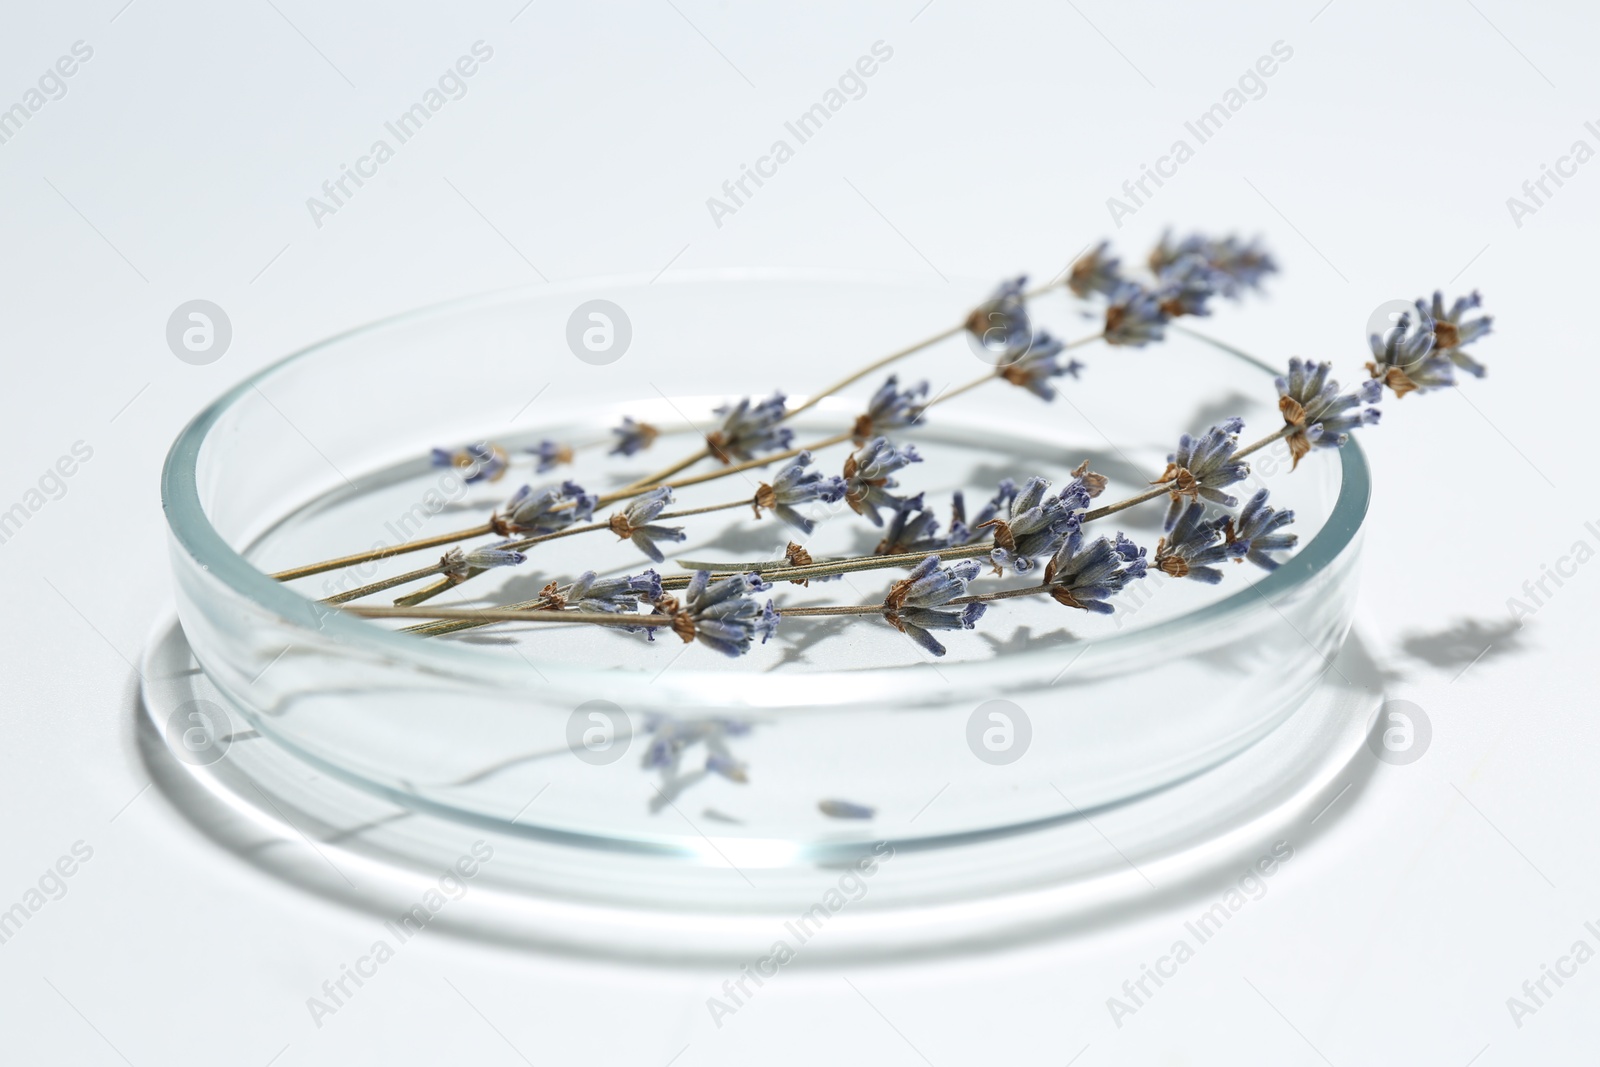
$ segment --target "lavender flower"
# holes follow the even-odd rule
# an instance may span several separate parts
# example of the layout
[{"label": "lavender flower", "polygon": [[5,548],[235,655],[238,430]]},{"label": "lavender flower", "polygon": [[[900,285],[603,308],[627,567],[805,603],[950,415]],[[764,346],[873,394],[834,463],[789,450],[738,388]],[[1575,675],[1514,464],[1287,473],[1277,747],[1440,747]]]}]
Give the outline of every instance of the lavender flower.
[{"label": "lavender flower", "polygon": [[1213,564],[1244,556],[1250,549],[1244,542],[1228,543],[1225,538],[1226,516],[1210,519],[1205,519],[1206,505],[1192,501],[1184,511],[1169,533],[1158,542],[1154,559],[1155,568],[1174,578],[1193,578],[1208,584],[1218,584],[1223,575]]},{"label": "lavender flower", "polygon": [[1108,254],[1109,242],[1102,240],[1097,246],[1075,261],[1066,280],[1067,287],[1080,298],[1087,298],[1092,292],[1109,296],[1121,282],[1120,261],[1117,257]]},{"label": "lavender flower", "polygon": [[[1017,573],[1026,573],[1034,567],[1034,557],[1053,551],[1059,542],[1077,529],[1080,518],[1079,504],[1075,498],[1064,499],[1045,495],[1051,484],[1041,476],[1029,479],[1019,494],[1011,501],[1006,518],[992,518],[982,523],[979,528],[992,527],[994,543],[990,556],[997,573],[1009,566]],[[1088,501],[1085,493],[1083,503]]]},{"label": "lavender flower", "polygon": [[1145,550],[1118,532],[1114,541],[1102,536],[1084,548],[1082,532],[1074,531],[1062,543],[1046,567],[1044,581],[1054,599],[1063,605],[1103,614],[1111,614],[1114,609],[1107,601],[1132,581],[1144,577],[1146,573]]},{"label": "lavender flower", "polygon": [[472,484],[483,481],[497,482],[505,473],[509,466],[509,457],[501,447],[489,442],[476,442],[453,452],[435,447],[431,453],[432,465],[438,467],[452,467],[462,472],[465,483]]},{"label": "lavender flower", "polygon": [[815,522],[795,509],[799,506],[817,501],[828,504],[836,503],[846,494],[845,480],[837,476],[825,476],[820,471],[808,470],[814,458],[809,450],[798,454],[790,464],[780,471],[772,484],[763,483],[759,486],[753,501],[756,517],[760,517],[763,508],[773,510],[782,521],[808,534],[814,530]]},{"label": "lavender flower", "polygon": [[886,491],[899,485],[892,474],[910,464],[921,461],[921,457],[912,446],[896,447],[884,437],[875,437],[847,458],[844,466],[845,500],[856,513],[866,516],[873,525],[881,527],[884,522],[877,512],[880,507],[898,508],[903,499]]},{"label": "lavender flower", "polygon": [[1028,350],[1033,340],[1031,326],[1026,312],[1024,294],[1027,279],[1025,275],[1001,283],[992,297],[974,309],[966,320],[965,328],[979,343],[985,351],[996,357],[996,363],[1007,363]]},{"label": "lavender flower", "polygon": [[1243,426],[1243,419],[1231,418],[1213,427],[1198,439],[1184,433],[1180,438],[1177,451],[1169,455],[1167,469],[1153,484],[1168,484],[1170,488],[1170,504],[1164,523],[1164,530],[1172,530],[1182,511],[1185,496],[1192,501],[1204,499],[1230,508],[1238,503],[1235,497],[1221,491],[1223,487],[1237,482],[1248,476],[1248,465],[1232,458],[1237,447],[1237,436]]},{"label": "lavender flower", "polygon": [[1173,318],[1185,315],[1208,316],[1207,302],[1218,290],[1221,276],[1201,255],[1191,253],[1180,256],[1158,274],[1159,287],[1157,292],[1162,312]]},{"label": "lavender flower", "polygon": [[1124,281],[1110,294],[1105,316],[1104,339],[1107,344],[1139,347],[1164,339],[1164,328],[1170,316],[1161,308],[1161,296],[1136,282]]},{"label": "lavender flower", "polygon": [[587,493],[575,482],[565,481],[558,487],[549,487],[536,491],[526,485],[520,488],[491,520],[495,532],[501,536],[516,534],[539,536],[559,531],[576,522],[590,520],[599,497]]},{"label": "lavender flower", "polygon": [[574,454],[570,446],[544,439],[536,446],[526,450],[536,457],[536,473],[544,473],[558,465],[572,463]]},{"label": "lavender flower", "polygon": [[949,607],[949,601],[965,595],[967,584],[976,577],[982,566],[975,560],[965,560],[941,570],[939,555],[929,555],[907,577],[896,582],[885,597],[883,611],[885,619],[934,656],[943,656],[947,650],[928,632],[934,630],[971,630],[987,607],[981,602]]},{"label": "lavender flower", "polygon": [[960,492],[953,494],[951,541],[953,545],[969,544],[979,539],[982,535],[979,531],[988,527],[991,521],[1003,513],[1009,514],[1011,507],[1019,492],[1017,485],[1011,478],[999,481],[996,495],[987,502],[968,526],[963,497]]},{"label": "lavender flower", "polygon": [[494,545],[482,546],[466,552],[458,547],[450,548],[440,560],[440,573],[458,582],[463,581],[476,572],[502,566],[514,566],[523,563],[527,558],[524,553],[503,547],[510,542],[502,542]]},{"label": "lavender flower", "polygon": [[1412,329],[1412,320],[1410,314],[1403,314],[1383,335],[1371,334],[1368,341],[1375,361],[1365,364],[1372,378],[1380,381],[1394,392],[1397,399],[1412,391],[1425,391],[1454,385],[1453,363],[1447,356],[1435,351],[1435,332],[1425,328]]},{"label": "lavender flower", "polygon": [[671,617],[672,630],[686,643],[697,640],[730,657],[737,657],[749,651],[754,638],[759,635],[764,643],[775,634],[780,616],[769,599],[762,608],[750,595],[772,588],[756,573],[731,576],[712,583],[708,571],[697,571],[686,588],[682,602],[670,597],[662,597],[655,605],[658,612]]},{"label": "lavender flower", "polygon": [[1274,379],[1280,396],[1279,407],[1286,424],[1295,429],[1286,439],[1295,467],[1313,446],[1338,447],[1348,442],[1348,431],[1361,426],[1377,424],[1382,412],[1375,406],[1360,408],[1361,404],[1374,405],[1381,398],[1382,384],[1374,379],[1364,382],[1352,393],[1340,393],[1338,382],[1329,378],[1331,362],[1315,364],[1291,357],[1288,376]]},{"label": "lavender flower", "polygon": [[663,486],[642,494],[632,500],[623,510],[613,514],[609,520],[609,527],[620,539],[631,540],[636,547],[655,563],[664,562],[664,556],[655,542],[683,542],[686,538],[683,527],[654,524],[655,520],[672,500],[673,490]]},{"label": "lavender flower", "polygon": [[922,419],[921,399],[929,392],[929,382],[923,381],[904,390],[899,390],[897,375],[890,375],[869,402],[867,411],[856,419],[853,431],[855,442],[859,445],[874,435],[916,424]]},{"label": "lavender flower", "polygon": [[[1488,334],[1492,326],[1492,316],[1482,316],[1466,322],[1462,321],[1466,313],[1481,306],[1482,298],[1477,291],[1455,300],[1448,312],[1444,308],[1442,293],[1436,290],[1432,298],[1431,315],[1434,325],[1435,349],[1459,368],[1481,379],[1486,374],[1486,368],[1461,351],[1462,347]],[[1424,309],[1423,301],[1417,300],[1419,311]]]},{"label": "lavender flower", "polygon": [[931,510],[925,507],[923,493],[902,501],[890,519],[883,538],[873,552],[877,555],[894,555],[910,553],[925,553],[949,547],[951,539],[939,535],[939,522]]},{"label": "lavender flower", "polygon": [[1243,545],[1244,558],[1268,571],[1276,569],[1280,564],[1269,553],[1291,548],[1299,541],[1296,534],[1275,532],[1294,521],[1295,516],[1292,509],[1277,510],[1267,505],[1268,491],[1263,489],[1252,496],[1236,518],[1225,522],[1224,531],[1228,545],[1236,551]]},{"label": "lavender flower", "polygon": [[780,424],[785,414],[786,396],[775,392],[771,398],[752,404],[751,398],[743,398],[735,405],[724,405],[714,409],[714,414],[724,417],[722,426],[707,436],[707,445],[711,453],[726,464],[750,459],[759,452],[788,449],[792,440],[792,430]]},{"label": "lavender flower", "polygon": [[593,571],[585,571],[574,581],[562,600],[564,606],[570,606],[584,612],[622,613],[634,611],[640,602],[653,604],[663,596],[660,576],[654,569],[648,569],[637,575],[601,578]]},{"label": "lavender flower", "polygon": [[635,421],[633,418],[625,416],[619,426],[612,428],[611,432],[618,437],[618,442],[607,454],[614,455],[631,456],[650,447],[660,432],[655,427],[647,423]]},{"label": "lavender flower", "polygon": [[1047,332],[1041,331],[1037,336],[1032,347],[1024,357],[1001,368],[998,373],[1000,377],[1013,384],[1027,389],[1047,402],[1056,397],[1055,387],[1048,380],[1065,374],[1076,378],[1083,365],[1075,360],[1060,361],[1056,358],[1064,349],[1064,345]]},{"label": "lavender flower", "polygon": [[1258,289],[1266,275],[1277,272],[1278,268],[1270,255],[1254,239],[1246,243],[1231,234],[1217,240],[1196,233],[1174,244],[1169,231],[1164,233],[1158,245],[1150,254],[1149,265],[1152,271],[1159,275],[1169,266],[1185,255],[1199,255],[1218,276],[1218,291],[1230,299],[1238,299],[1244,289]]}]

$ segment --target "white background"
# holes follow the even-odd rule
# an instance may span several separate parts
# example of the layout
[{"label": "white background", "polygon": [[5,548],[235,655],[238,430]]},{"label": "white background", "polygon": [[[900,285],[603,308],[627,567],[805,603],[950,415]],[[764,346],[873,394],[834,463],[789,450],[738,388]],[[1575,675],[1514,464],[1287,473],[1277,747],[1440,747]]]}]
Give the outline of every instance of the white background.
[{"label": "white background", "polygon": [[[1593,491],[1594,258],[1600,163],[1589,163],[1517,226],[1505,202],[1600,121],[1593,7],[1505,2],[1010,3],[738,4],[701,0],[569,5],[543,0],[446,5],[109,0],[7,7],[0,43],[0,107],[12,103],[80,39],[94,56],[0,151],[0,292],[6,377],[0,511],[81,439],[95,455],[0,551],[4,742],[0,749],[0,907],[8,906],[80,838],[95,855],[0,953],[0,1058],[13,1063],[633,1063],[977,1063],[1566,1064],[1594,1055],[1600,962],[1585,966],[1518,1028],[1505,1003],[1598,920],[1593,635],[1600,566],[1583,566],[1518,630],[1506,602],[1600,525]],[[703,1008],[721,976],[548,959],[434,936],[416,941],[341,1013],[315,1028],[304,999],[373,939],[376,921],[275,882],[202,838],[151,789],[133,746],[134,659],[169,598],[157,475],[167,444],[192,413],[231,383],[287,352],[351,325],[455,295],[544,279],[738,265],[864,267],[955,276],[1052,275],[1089,241],[1108,235],[1136,259],[1166,225],[1264,234],[1285,268],[1268,301],[1223,313],[1213,328],[1265,357],[1316,356],[1356,374],[1368,313],[1384,299],[1481,287],[1497,331],[1476,349],[1491,375],[1456,394],[1406,398],[1365,438],[1378,472],[1363,587],[1363,633],[1399,696],[1424,706],[1435,727],[1429,752],[1337,800],[1320,835],[1147,1006],[1115,1027],[1105,1001],[1176,938],[1193,908],[959,962],[786,973],[718,1031]],[[318,228],[304,204],[479,39],[494,56],[379,176]],[[704,203],[880,39],[894,51],[868,85],[739,212],[716,226]],[[1117,229],[1105,204],[1279,40],[1294,55],[1157,196]],[[224,306],[235,331],[226,357],[205,368],[180,363],[164,343],[167,315],[194,297]]]}]

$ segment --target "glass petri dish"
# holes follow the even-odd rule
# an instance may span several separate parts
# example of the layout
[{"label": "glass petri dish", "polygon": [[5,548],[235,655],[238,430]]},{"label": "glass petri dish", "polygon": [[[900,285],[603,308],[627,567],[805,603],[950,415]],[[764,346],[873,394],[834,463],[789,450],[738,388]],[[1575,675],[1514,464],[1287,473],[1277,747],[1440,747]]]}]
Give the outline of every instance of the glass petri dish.
[{"label": "glass petri dish", "polygon": [[[436,640],[395,632],[398,624],[330,612],[315,599],[431,560],[426,554],[284,584],[268,576],[277,569],[478,524],[518,485],[574,478],[603,493],[698,446],[718,404],[777,387],[832,381],[886,352],[959,322],[988,286],[830,273],[740,271],[601,280],[495,293],[400,316],[304,349],[241,383],[197,416],[175,442],[162,474],[182,639],[216,704],[258,733],[274,767],[299,767],[337,782],[342,801],[322,798],[325,816],[358,795],[415,815],[415,824],[463,827],[514,843],[521,860],[497,869],[506,890],[642,915],[669,912],[710,922],[805,907],[841,868],[889,851],[897,859],[861,912],[938,908],[1048,888],[1106,873],[1104,843],[1061,844],[1089,821],[1118,820],[1122,854],[1151,857],[1227,833],[1261,800],[1305,784],[1307,746],[1328,745],[1326,701],[1313,699],[1350,626],[1370,477],[1360,447],[1316,451],[1293,471],[1281,442],[1254,455],[1245,493],[1263,486],[1297,512],[1301,546],[1270,574],[1239,565],[1217,588],[1155,576],[1137,584],[1108,619],[1029,597],[995,604],[976,632],[942,635],[949,654],[936,660],[879,620],[792,620],[752,655],[727,661],[705,647],[587,627],[516,625]],[[1063,479],[1082,459],[1112,480],[1105,501],[1139,490],[1160,470],[1176,436],[1240,414],[1250,441],[1279,426],[1269,366],[1174,331],[1165,344],[1133,352],[1086,345],[1083,372],[1052,405],[1003,383],[968,392],[904,435],[926,458],[900,478],[941,510],[956,489],[976,508],[1001,477]],[[638,572],[649,562],[606,533],[539,545],[524,566],[454,590],[445,602],[473,606],[530,598],[544,582],[581,571]],[[683,558],[775,559],[795,532],[730,511],[690,520]],[[958,335],[894,367],[903,382],[927,378],[935,395],[982,373],[991,362]],[[489,438],[516,459],[505,481],[470,485],[428,461],[429,450]],[[782,603],[859,603],[882,597],[893,571],[772,590]],[[796,441],[821,439],[851,425],[881,374],[795,418]],[[627,321],[624,351],[600,364],[568,342],[596,300]],[[870,550],[882,533],[847,511],[824,520],[807,546],[814,556]],[[1034,322],[1068,338],[1096,332],[1085,308],[1058,291],[1032,303]],[[625,414],[662,428],[652,450],[624,461],[595,446]],[[689,508],[752,495],[762,470],[682,491],[675,506]],[[1163,507],[1156,502],[1101,523],[1154,548]],[[545,439],[579,446],[573,466],[535,476],[526,449]],[[391,827],[387,847],[426,862],[430,846]],[[667,768],[645,758],[670,735],[687,739]],[[743,782],[706,769],[713,750],[743,766]],[[846,447],[817,451],[821,469],[837,469]],[[1299,737],[1275,764],[1262,754]]]}]

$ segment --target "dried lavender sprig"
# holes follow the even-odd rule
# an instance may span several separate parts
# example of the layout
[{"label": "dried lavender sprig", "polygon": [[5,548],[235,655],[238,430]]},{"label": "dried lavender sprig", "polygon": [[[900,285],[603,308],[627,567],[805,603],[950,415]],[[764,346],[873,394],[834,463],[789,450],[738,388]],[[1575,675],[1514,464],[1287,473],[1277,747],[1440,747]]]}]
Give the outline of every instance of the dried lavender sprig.
[{"label": "dried lavender sprig", "polygon": [[[944,390],[928,402],[920,407],[919,412],[923,412],[937,404],[946,402],[994,380],[1008,380],[1027,388],[1028,382],[1013,380],[1023,376],[1030,361],[1029,355],[1011,364],[996,367],[956,387]],[[1098,333],[1062,343],[1052,349],[1051,355],[1071,350],[1102,340],[1104,335]]]},{"label": "dried lavender sprig", "polygon": [[[274,580],[288,581],[360,564],[445,546],[475,537],[506,533],[493,517],[489,522],[459,530],[319,562],[270,574]],[[674,489],[695,485],[796,457],[809,450],[818,450],[851,440],[851,433],[844,432],[798,447],[758,457],[704,474],[652,485],[635,485],[594,498],[593,508],[602,507],[664,487]],[[574,500],[549,507],[549,513],[558,513],[576,507]],[[579,529],[571,528],[560,532],[565,535],[604,527],[604,523]],[[514,547],[525,547],[541,540],[532,538],[514,542]]]},{"label": "dried lavender sprig", "polygon": [[[807,451],[817,451],[854,439],[853,430],[796,447],[774,452],[699,475],[670,480],[664,480],[710,455],[709,448],[679,463],[596,499],[594,506],[601,507],[663,487],[676,489],[700,484],[795,457]],[[423,550],[498,532],[492,521],[483,525],[274,573],[270,576],[282,582],[358,564]],[[831,394],[889,363],[962,331],[967,328],[964,324],[881,360],[785,413],[784,420],[812,406]],[[918,414],[997,378],[1003,378],[1006,367],[997,369],[952,390],[947,390],[918,408]],[[1062,344],[1058,351],[1067,351],[1100,339],[1101,335],[1093,335]],[[1028,292],[1025,298],[1031,298],[1054,286],[1044,286]],[[555,505],[553,512],[574,506],[569,503]]]},{"label": "dried lavender sprig", "polygon": [[370,583],[323,599],[326,604],[341,604],[436,574],[446,574],[460,582],[471,574],[498,567],[518,565],[526,560],[526,556],[502,543],[466,551],[458,547],[451,549],[434,565]]},{"label": "dried lavender sprig", "polygon": [[[969,330],[974,312],[959,324],[912,343],[872,362],[813,393],[804,401],[786,409],[777,422],[786,422],[853,384],[890,365]],[[629,489],[638,486],[653,486],[713,455],[713,450],[710,446],[700,449],[671,466],[630,484]],[[1023,301],[1034,298],[1064,283],[1056,281],[1019,293],[1019,299]]]},{"label": "dried lavender sprig", "polygon": [[492,534],[496,532],[493,522],[487,522],[480,525],[430,537],[311,564],[272,573],[268,576],[279,581],[288,581],[311,576],[354,565],[449,545],[459,541]]},{"label": "dried lavender sprig", "polygon": [[619,626],[639,628],[671,628],[673,616],[663,614],[583,612],[517,608],[426,608],[414,606],[376,606],[352,605],[341,607],[344,612],[367,618],[407,618],[446,621],[469,621],[477,623],[502,622],[553,622]]},{"label": "dried lavender sprig", "polygon": [[[852,557],[800,567],[746,568],[759,570],[763,577],[773,581],[819,578],[871,570],[913,566],[924,558],[925,553],[904,553],[895,555],[877,555]],[[1124,500],[1087,511],[1080,518],[1081,525],[1170,494],[1170,487],[1163,484]],[[940,550],[940,555],[947,559],[969,559],[989,556],[994,546],[990,539],[977,543]],[[1294,428],[1286,426],[1234,452],[1234,459],[1247,456],[1292,432]],[[687,581],[688,575],[675,575],[662,578],[664,587],[673,588]],[[715,566],[712,573],[726,573]]]},{"label": "dried lavender sprig", "polygon": [[[538,598],[500,606],[505,609],[527,611],[556,610],[575,604],[609,612],[622,611],[630,600],[634,603],[653,603],[663,595],[659,576],[652,568],[637,575],[602,579],[592,571],[586,572],[565,588],[555,581],[547,585]],[[407,627],[400,631],[421,636],[438,636],[476,627],[478,622],[446,621]]]},{"label": "dried lavender sprig", "polygon": [[[505,542],[497,547],[517,550],[560,538],[585,533],[608,530],[630,540],[655,562],[664,561],[659,550],[651,551],[655,540],[683,540],[681,534],[675,538],[670,531],[682,528],[663,528],[654,524],[662,520],[697,515],[753,505],[756,498],[743,498],[736,500],[672,512],[662,512],[646,519],[642,511],[631,516],[626,512],[617,512],[607,521],[571,527],[552,533]],[[475,568],[450,576],[395,601],[396,606],[416,606],[485,572],[486,568]],[[424,576],[439,570],[413,572],[412,578]],[[383,589],[403,583],[398,580],[391,580]],[[670,500],[670,489],[658,489],[653,492],[666,492]],[[345,600],[356,598],[346,595]]]}]

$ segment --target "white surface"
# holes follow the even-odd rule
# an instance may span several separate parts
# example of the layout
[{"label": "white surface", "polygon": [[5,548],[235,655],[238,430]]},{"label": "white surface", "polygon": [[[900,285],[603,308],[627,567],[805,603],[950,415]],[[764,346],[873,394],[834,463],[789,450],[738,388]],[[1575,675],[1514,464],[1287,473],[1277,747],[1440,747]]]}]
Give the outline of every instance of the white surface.
[{"label": "white surface", "polygon": [[[95,54],[0,152],[8,404],[0,511],[81,439],[95,454],[0,552],[5,720],[0,908],[81,839],[94,855],[0,952],[0,1052],[8,1063],[179,1063],[674,1062],[1096,1063],[1572,1063],[1594,1046],[1600,964],[1587,963],[1518,1029],[1505,1002],[1598,921],[1593,639],[1600,569],[1584,565],[1513,635],[1505,602],[1600,524],[1589,488],[1593,265],[1600,164],[1587,164],[1518,228],[1505,201],[1599,122],[1590,52],[1600,15],[1576,4],[1306,2],[1191,5],[901,3],[774,8],[680,0],[580,7],[514,0],[441,14],[433,5],[109,3],[10,8],[0,40],[0,102],[10,103],[79,39]],[[283,353],[348,326],[455,294],[546,278],[743,263],[1048,275],[1113,226],[1104,203],[1281,39],[1294,57],[1115,237],[1137,257],[1165,225],[1265,233],[1284,268],[1270,300],[1219,314],[1212,328],[1261,355],[1331,357],[1352,378],[1371,308],[1436,287],[1484,289],[1498,331],[1480,347],[1492,375],[1458,394],[1407,398],[1366,438],[1378,470],[1363,597],[1377,656],[1435,725],[1429,753],[1342,796],[1268,887],[1119,1030],[1105,1000],[1159,956],[1216,894],[1150,917],[983,958],[835,972],[786,971],[718,1030],[704,1008],[726,975],[582,963],[421,936],[318,1029],[305,999],[383,932],[373,920],[278,885],[197,834],[147,784],[132,741],[133,659],[167,595],[157,470],[180,424],[228,384]],[[495,56],[339,213],[315,228],[304,202],[480,38]],[[828,126],[719,229],[704,203],[880,39],[895,53]],[[178,362],[163,341],[171,309],[198,296],[219,302],[233,319],[233,348],[207,368]],[[1101,353],[1090,373],[1122,373]]]}]

